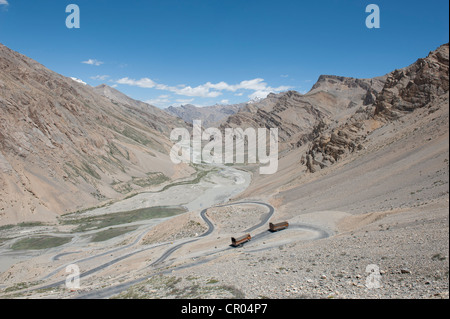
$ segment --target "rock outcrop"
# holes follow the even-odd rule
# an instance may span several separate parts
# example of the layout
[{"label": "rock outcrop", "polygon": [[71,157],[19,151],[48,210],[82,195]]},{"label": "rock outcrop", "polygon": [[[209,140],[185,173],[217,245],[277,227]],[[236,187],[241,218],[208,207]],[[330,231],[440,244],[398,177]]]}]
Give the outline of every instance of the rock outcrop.
[{"label": "rock outcrop", "polygon": [[386,82],[380,94],[377,98],[375,104],[375,114],[385,116],[389,118],[398,118],[403,114],[425,106],[449,91],[449,47],[448,43],[429,53],[428,57],[419,59],[413,64],[405,68],[394,71],[388,75]]},{"label": "rock outcrop", "polygon": [[[429,54],[427,58],[417,60],[415,63],[403,69],[394,71],[385,76],[384,86],[379,91],[379,85],[372,87],[368,83],[375,83],[365,80],[362,84],[367,91],[363,101],[363,106],[356,110],[356,112],[343,123],[335,127],[322,124],[312,140],[309,148],[306,153],[306,157],[301,159],[307,170],[312,173],[343,158],[347,154],[364,149],[364,141],[373,128],[378,126],[372,123],[378,121],[384,122],[395,120],[419,108],[430,106],[442,96],[449,93],[449,45],[445,44]],[[346,83],[339,77],[332,77],[332,82],[340,81]],[[319,86],[323,79],[314,87]],[[361,85],[361,81],[355,82]]]}]

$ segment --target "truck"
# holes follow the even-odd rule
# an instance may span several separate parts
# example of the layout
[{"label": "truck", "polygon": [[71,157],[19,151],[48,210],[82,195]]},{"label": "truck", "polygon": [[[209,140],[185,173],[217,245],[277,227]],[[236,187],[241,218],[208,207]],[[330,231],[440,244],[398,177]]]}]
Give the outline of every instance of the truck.
[{"label": "truck", "polygon": [[278,223],[274,224],[275,223],[269,223],[269,230],[272,232],[274,232],[285,229],[289,227],[289,223],[286,221]]},{"label": "truck", "polygon": [[237,238],[233,237],[231,239],[232,243],[231,246],[233,247],[237,247],[241,246],[245,243],[251,240],[251,235],[249,234],[247,234],[245,235]]}]

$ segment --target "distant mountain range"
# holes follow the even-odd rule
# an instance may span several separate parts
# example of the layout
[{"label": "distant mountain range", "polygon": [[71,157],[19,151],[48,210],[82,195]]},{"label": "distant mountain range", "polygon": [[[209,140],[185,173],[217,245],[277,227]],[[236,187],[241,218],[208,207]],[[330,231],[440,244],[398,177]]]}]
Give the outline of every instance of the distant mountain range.
[{"label": "distant mountain range", "polygon": [[120,198],[132,192],[195,172],[188,166],[174,166],[168,156],[172,143],[169,139],[171,130],[176,127],[189,127],[195,119],[202,120],[203,127],[279,128],[280,157],[301,150],[298,160],[290,170],[312,173],[335,164],[347,156],[365,148],[369,134],[386,123],[397,120],[418,109],[428,108],[433,113],[448,98],[449,84],[448,76],[449,46],[445,44],[410,66],[373,79],[359,79],[323,74],[307,94],[290,91],[270,95],[258,102],[206,107],[187,105],[164,110],[133,99],[106,84],[94,88],[53,72],[35,61],[0,44],[0,225],[31,220],[52,220],[63,213],[97,205],[107,200]]},{"label": "distant mountain range", "polygon": [[248,103],[240,103],[242,104],[226,105],[218,105],[202,107],[198,107],[190,104],[183,105],[176,107],[171,106],[164,110],[174,116],[176,116],[182,119],[186,122],[192,124],[194,120],[201,120],[204,127],[211,127],[216,125],[230,116],[238,112],[241,108]]}]

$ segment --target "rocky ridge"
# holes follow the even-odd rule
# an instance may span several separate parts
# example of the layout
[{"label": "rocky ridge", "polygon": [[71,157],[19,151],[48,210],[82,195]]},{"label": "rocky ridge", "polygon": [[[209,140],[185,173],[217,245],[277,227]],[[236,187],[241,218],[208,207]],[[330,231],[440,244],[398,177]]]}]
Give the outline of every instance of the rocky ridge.
[{"label": "rocky ridge", "polygon": [[343,123],[336,127],[331,127],[322,122],[317,125],[315,135],[308,150],[301,160],[310,173],[334,163],[349,153],[359,151],[364,148],[364,141],[371,132],[387,121],[395,120],[419,108],[430,107],[430,113],[435,111],[436,102],[449,91],[449,44],[444,44],[425,58],[418,59],[414,64],[400,70],[396,70],[387,75],[382,89],[372,90],[369,85],[363,104],[366,107],[361,107],[349,118]]}]

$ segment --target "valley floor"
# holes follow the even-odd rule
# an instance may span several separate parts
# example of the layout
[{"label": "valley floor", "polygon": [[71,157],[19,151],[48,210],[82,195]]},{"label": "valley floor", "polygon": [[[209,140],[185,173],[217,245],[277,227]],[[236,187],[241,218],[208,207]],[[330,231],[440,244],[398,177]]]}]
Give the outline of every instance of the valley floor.
[{"label": "valley floor", "polygon": [[[280,160],[280,170],[278,176],[262,177],[255,174],[249,187],[244,172],[228,168],[226,174],[205,175],[200,184],[186,186],[195,196],[224,183],[230,186],[225,193],[218,192],[201,206],[198,201],[189,212],[151,224],[130,223],[137,228],[120,236],[98,243],[89,242],[82,234],[60,249],[29,252],[34,258],[15,264],[0,275],[3,298],[304,298],[449,298],[449,160],[448,99],[438,111],[418,110],[413,115],[385,125],[371,132],[364,149],[314,174],[305,174],[298,164],[302,149],[292,152]],[[67,289],[64,282],[67,277],[66,266],[74,263],[81,267],[81,289]],[[253,239],[242,247],[230,248],[230,237],[250,233]],[[290,228],[274,233],[267,232],[268,221],[289,221]],[[118,203],[115,207],[138,209],[146,198],[138,196],[131,202]],[[3,256],[12,253],[6,240],[3,244]],[[235,197],[223,207],[218,204],[228,201],[226,194]],[[107,212],[99,210],[91,212],[90,217]],[[188,193],[179,193],[182,199]],[[237,195],[236,188],[242,187]]]}]

